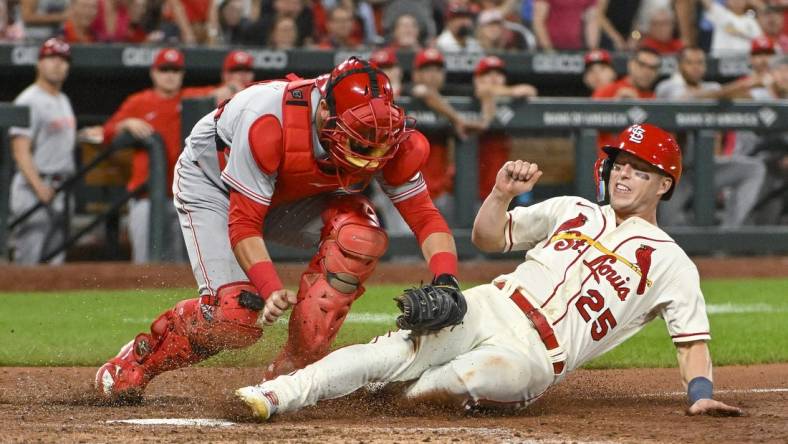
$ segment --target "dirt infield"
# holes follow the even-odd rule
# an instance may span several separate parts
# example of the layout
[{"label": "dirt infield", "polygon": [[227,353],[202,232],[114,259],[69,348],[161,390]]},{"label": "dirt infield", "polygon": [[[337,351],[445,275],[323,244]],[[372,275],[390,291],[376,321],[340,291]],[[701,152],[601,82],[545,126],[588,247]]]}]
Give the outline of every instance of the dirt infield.
[{"label": "dirt infield", "polygon": [[[686,417],[683,413],[684,400],[676,369],[578,371],[524,411],[516,414],[491,414],[468,416],[458,410],[415,407],[407,409],[389,399],[365,395],[327,402],[297,413],[276,417],[272,422],[261,424],[252,422],[241,406],[228,396],[233,388],[257,382],[261,369],[191,368],[166,374],[152,382],[143,405],[116,407],[96,405],[89,393],[94,368],[0,368],[0,442],[236,442],[661,442],[723,442],[788,442],[788,364],[719,368],[716,372],[717,398],[744,407],[750,416],[741,418]],[[227,426],[195,426],[107,424],[112,421],[144,418],[210,418],[231,421]]]},{"label": "dirt infield", "polygon": [[[92,394],[91,386],[95,368],[0,368],[0,442],[266,442],[677,442],[737,443],[742,442],[788,442],[788,363],[745,367],[723,367],[715,370],[715,388],[718,399],[743,407],[750,415],[742,418],[687,417],[683,414],[684,399],[677,369],[580,370],[527,409],[515,414],[466,415],[458,409],[405,406],[385,397],[362,394],[340,400],[330,401],[294,414],[283,415],[266,424],[253,423],[244,409],[229,396],[235,388],[258,382],[262,370],[250,368],[189,368],[166,374],[152,382],[143,405],[117,407],[101,405]],[[50,268],[0,266],[0,291],[193,287],[193,278],[187,266],[132,266],[123,263],[107,264],[89,263]],[[696,258],[702,278],[788,276],[788,257],[724,259]],[[380,264],[371,283],[429,280],[422,262]],[[462,263],[459,277],[465,282],[486,281],[498,274],[511,271],[518,263],[510,261]],[[222,426],[137,425],[106,422],[142,419],[176,419],[224,419]],[[303,264],[278,264],[284,282],[296,283]]]},{"label": "dirt infield", "polygon": [[[174,288],[195,287],[195,282],[188,265],[133,265],[116,261],[115,263],[79,263],[53,267],[19,267],[11,265],[0,265],[0,291],[39,291],[95,289]],[[699,257],[694,259],[702,278],[788,277],[788,256],[764,256],[762,257],[720,258]],[[367,284],[429,281],[431,277],[423,261],[407,262],[384,262],[379,265]],[[459,275],[461,282],[487,282],[497,275],[510,272],[521,262],[517,261],[465,261],[460,264]],[[276,268],[285,284],[296,285],[304,268],[305,264],[289,263],[279,263]]]}]

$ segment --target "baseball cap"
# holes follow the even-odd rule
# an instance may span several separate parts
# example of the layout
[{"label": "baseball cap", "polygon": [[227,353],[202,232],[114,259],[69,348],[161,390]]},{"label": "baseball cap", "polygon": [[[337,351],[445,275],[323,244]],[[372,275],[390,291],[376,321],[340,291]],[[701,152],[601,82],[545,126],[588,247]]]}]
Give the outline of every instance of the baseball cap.
[{"label": "baseball cap", "polygon": [[480,26],[492,23],[502,23],[504,20],[504,16],[500,10],[496,9],[487,9],[480,12],[477,19],[478,25]]},{"label": "baseball cap", "polygon": [[71,56],[70,45],[66,42],[58,38],[50,38],[41,45],[39,52],[39,59],[52,56],[57,56],[71,62]]},{"label": "baseball cap", "polygon": [[611,56],[609,52],[603,49],[597,49],[588,52],[585,54],[584,59],[585,68],[587,68],[594,64],[599,63],[610,65],[612,64],[612,60]]},{"label": "baseball cap", "polygon": [[414,59],[414,69],[419,69],[427,65],[438,65],[442,67],[446,65],[442,53],[438,49],[432,48],[427,48],[422,50],[417,53]]},{"label": "baseball cap", "polygon": [[470,9],[467,5],[462,2],[452,1],[447,6],[445,15],[447,19],[451,19],[457,17],[472,17],[475,15],[473,10]]},{"label": "baseball cap", "polygon": [[505,62],[500,58],[496,56],[485,56],[478,62],[474,70],[474,76],[482,75],[490,71],[497,70],[505,73]]},{"label": "baseball cap", "polygon": [[225,58],[223,64],[223,71],[246,70],[253,70],[253,63],[254,61],[252,55],[244,51],[238,50],[233,50]]},{"label": "baseball cap", "polygon": [[751,41],[751,48],[750,53],[751,55],[770,54],[776,54],[775,46],[772,40],[765,36],[761,36],[756,38]]},{"label": "baseball cap", "polygon": [[174,48],[163,48],[155,56],[152,66],[154,68],[173,67],[182,69],[185,63],[185,59],[182,52]]},{"label": "baseball cap", "polygon": [[380,49],[373,52],[370,56],[370,62],[374,63],[380,68],[386,68],[391,67],[398,64],[398,60],[395,51],[387,48],[388,49]]}]

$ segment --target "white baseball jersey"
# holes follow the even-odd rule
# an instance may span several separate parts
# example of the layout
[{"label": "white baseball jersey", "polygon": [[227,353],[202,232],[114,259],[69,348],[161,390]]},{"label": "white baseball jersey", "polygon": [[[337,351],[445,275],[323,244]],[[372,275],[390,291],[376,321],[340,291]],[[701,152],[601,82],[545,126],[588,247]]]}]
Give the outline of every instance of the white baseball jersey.
[{"label": "white baseball jersey", "polygon": [[[709,326],[696,268],[679,246],[662,230],[640,218],[632,217],[618,225],[611,206],[600,206],[578,197],[559,197],[525,208],[517,208],[507,214],[505,230],[506,250],[528,250],[525,261],[511,273],[497,277],[492,283],[464,290],[468,309],[462,324],[414,339],[410,331],[402,330],[375,338],[371,343],[343,347],[304,369],[262,383],[257,389],[274,399],[279,412],[287,412],[350,393],[371,382],[414,381],[404,389],[404,396],[413,398],[440,393],[456,395],[472,403],[523,406],[530,404],[573,369],[611,349],[636,333],[655,316],[663,317],[674,343],[710,339]],[[534,326],[511,297],[516,289],[542,312],[554,331],[559,347],[549,349]]]},{"label": "white baseball jersey", "polygon": [[632,217],[617,225],[615,213],[609,205],[601,207],[579,197],[559,197],[528,207],[519,207],[509,212],[506,227],[506,250],[527,250],[526,261],[511,273],[499,277],[494,281],[507,281],[519,288],[535,307],[539,307],[554,329],[559,343],[565,351],[569,371],[613,348],[635,334],[657,315],[665,319],[669,333],[674,342],[710,340],[709,325],[696,267],[682,250],[664,231],[640,218]]}]

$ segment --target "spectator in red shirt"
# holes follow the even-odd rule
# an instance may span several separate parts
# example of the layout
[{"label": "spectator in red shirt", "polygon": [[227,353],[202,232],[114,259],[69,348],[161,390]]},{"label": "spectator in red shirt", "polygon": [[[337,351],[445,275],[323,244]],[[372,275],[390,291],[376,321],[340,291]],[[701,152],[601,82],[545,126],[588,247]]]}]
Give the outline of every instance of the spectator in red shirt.
[{"label": "spectator in red shirt", "polygon": [[129,20],[129,32],[126,38],[126,42],[132,43],[153,42],[158,42],[164,39],[164,33],[159,29],[155,29],[151,22],[155,20],[154,14],[149,14],[149,6],[147,0],[129,0],[128,8]]},{"label": "spectator in red shirt", "polygon": [[533,6],[533,28],[540,47],[546,51],[561,50],[595,49],[599,46],[600,33],[596,9],[596,0],[535,0]]},{"label": "spectator in red shirt", "polygon": [[180,41],[187,44],[213,44],[218,36],[218,9],[214,3],[215,0],[165,0],[162,16],[165,21],[165,34],[174,37],[179,37]]},{"label": "spectator in red shirt", "polygon": [[644,36],[640,42],[640,46],[650,48],[663,55],[675,54],[680,51],[684,45],[680,39],[674,38],[675,24],[675,18],[673,13],[670,9],[664,8],[654,12],[649,19],[644,30]]},{"label": "spectator in red shirt", "polygon": [[[785,18],[783,14],[780,10],[773,6],[767,6],[758,12],[758,18],[759,23],[764,33],[782,53],[788,53],[788,31],[785,30],[784,25]],[[788,8],[785,13],[788,14]]]},{"label": "spectator in red shirt", "polygon": [[612,65],[612,58],[608,51],[602,49],[598,49],[586,53],[584,57],[584,65],[583,82],[588,89],[592,93],[597,90],[616,81],[617,75]]},{"label": "spectator in red shirt", "polygon": [[[157,53],[150,71],[153,87],[129,96],[103,127],[104,142],[110,143],[118,133],[125,131],[140,139],[144,139],[158,133],[164,141],[167,160],[168,184],[172,184],[172,174],[175,163],[182,149],[180,105],[183,98],[205,95],[204,90],[197,88],[182,88],[185,61],[182,53],[176,49],[164,48]],[[132,246],[132,255],[135,263],[147,262],[149,258],[148,240],[150,203],[146,196],[133,198],[129,205],[129,235]],[[127,187],[131,192],[148,180],[148,153],[144,150],[137,150],[133,155],[131,177]],[[174,225],[173,232],[178,232],[177,219],[172,218]]]},{"label": "spectator in red shirt", "polygon": [[64,22],[62,32],[63,40],[69,43],[93,43],[96,39],[91,29],[91,24],[97,16],[98,8],[98,0],[72,0],[68,10],[68,19]]},{"label": "spectator in red shirt", "polygon": [[97,14],[90,26],[90,30],[94,35],[97,42],[109,43],[118,42],[126,42],[128,37],[130,20],[127,6],[125,1],[121,0],[99,0]]},{"label": "spectator in red shirt", "polygon": [[342,7],[335,7],[329,11],[328,15],[327,28],[328,33],[317,46],[320,49],[358,49],[362,46],[360,41],[354,37],[354,16],[352,10]]},{"label": "spectator in red shirt", "polygon": [[[659,76],[659,70],[661,66],[661,55],[650,48],[642,47],[636,51],[627,64],[627,76],[615,82],[597,89],[593,92],[592,99],[653,99],[655,95],[653,89],[655,83]],[[599,132],[598,146],[614,145],[617,137],[615,133]]]}]

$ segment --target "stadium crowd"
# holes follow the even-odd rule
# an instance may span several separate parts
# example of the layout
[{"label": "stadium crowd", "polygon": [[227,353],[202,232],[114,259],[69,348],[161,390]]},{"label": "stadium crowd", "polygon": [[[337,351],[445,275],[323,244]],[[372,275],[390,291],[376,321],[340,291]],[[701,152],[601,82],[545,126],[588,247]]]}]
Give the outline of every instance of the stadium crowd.
[{"label": "stadium crowd", "polygon": [[[511,135],[487,130],[500,101],[539,96],[539,85],[510,84],[504,60],[494,55],[506,51],[585,51],[583,81],[592,99],[683,100],[695,98],[777,100],[788,99],[788,95],[788,0],[367,0],[0,0],[0,42],[31,42],[56,37],[67,43],[86,44],[122,43],[168,45],[156,55],[150,71],[152,88],[129,97],[102,127],[84,128],[82,133],[106,142],[123,129],[140,138],[158,132],[165,141],[170,171],[181,149],[179,103],[183,97],[210,96],[221,102],[253,80],[252,56],[229,48],[252,48],[338,50],[372,50],[371,60],[390,75],[396,94],[415,98],[451,121],[455,134],[429,134],[432,151],[422,171],[433,199],[445,214],[452,213],[452,140],[479,133],[479,199],[483,199],[492,187],[497,169],[511,156]],[[729,131],[717,135],[714,182],[717,190],[723,228],[755,223],[776,224],[785,223],[785,185],[788,181],[788,143],[785,135],[765,137],[746,131]],[[481,120],[467,120],[441,94],[446,78],[445,54],[470,51],[482,55],[473,73],[473,93],[481,108]],[[193,45],[228,47],[221,84],[198,88],[181,88],[185,74],[184,55],[175,47]],[[54,199],[45,173],[52,170],[35,154],[38,128],[15,128],[11,133],[14,144],[14,157],[37,200],[46,203]],[[707,55],[748,55],[752,73],[726,84],[704,81]],[[661,223],[672,226],[692,223],[688,204],[692,196],[692,179],[681,181]],[[144,197],[131,201],[130,216],[137,215],[138,234],[131,235],[135,262],[147,262],[147,205]],[[53,57],[70,62],[69,52],[41,49],[36,84],[47,86],[44,61]],[[132,164],[131,190],[147,179],[146,152],[137,152]],[[407,230],[391,205],[377,199],[384,221],[394,233]],[[404,78],[396,51],[415,51],[411,79]],[[625,51],[630,54],[625,75],[618,77],[609,51]],[[668,78],[661,78],[662,57],[677,58],[677,69]],[[29,92],[20,94],[16,103],[31,104],[36,125],[36,109]],[[600,146],[610,142],[610,135],[600,133]],[[160,111],[156,119],[149,118],[152,110]],[[53,90],[59,94],[62,81]]]}]

